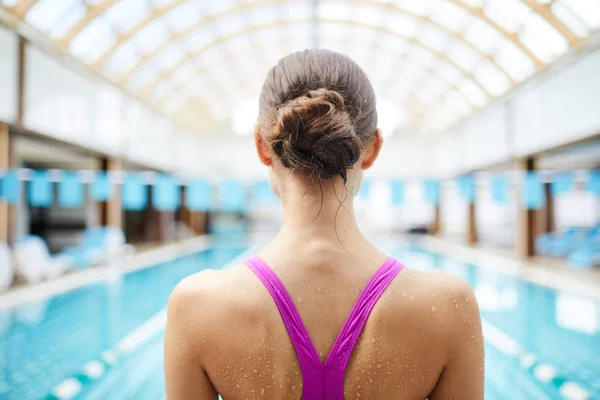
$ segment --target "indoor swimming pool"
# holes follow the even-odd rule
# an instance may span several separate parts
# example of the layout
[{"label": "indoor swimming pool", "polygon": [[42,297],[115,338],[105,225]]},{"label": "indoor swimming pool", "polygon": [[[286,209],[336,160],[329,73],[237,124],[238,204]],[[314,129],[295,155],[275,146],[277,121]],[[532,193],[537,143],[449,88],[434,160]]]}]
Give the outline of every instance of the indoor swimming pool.
[{"label": "indoor swimming pool", "polygon": [[[165,398],[162,372],[162,336],[165,316],[163,311],[170,292],[179,280],[189,274],[210,267],[224,266],[244,253],[246,245],[221,247],[217,245],[199,253],[128,274],[117,280],[85,286],[42,302],[31,304],[0,312],[0,398],[8,400],[61,399],[159,400]],[[474,287],[481,309],[486,340],[486,400],[548,399],[600,399],[600,304],[590,299],[556,291],[525,282],[512,276],[468,264],[415,247],[387,248],[389,253],[413,268],[426,269],[439,268],[463,277]]]}]

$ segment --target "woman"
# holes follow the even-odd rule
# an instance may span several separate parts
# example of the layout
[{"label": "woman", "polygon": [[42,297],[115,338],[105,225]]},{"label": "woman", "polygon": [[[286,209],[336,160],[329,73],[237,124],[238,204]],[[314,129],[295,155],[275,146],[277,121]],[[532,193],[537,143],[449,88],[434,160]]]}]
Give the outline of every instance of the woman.
[{"label": "woman", "polygon": [[362,235],[353,217],[352,200],[361,183],[363,171],[374,164],[383,142],[377,119],[373,89],[363,70],[346,56],[326,50],[308,50],[285,57],[269,73],[261,93],[259,123],[254,137],[260,161],[269,167],[272,188],[283,202],[284,222],[279,234],[260,254],[241,265],[225,271],[204,271],[183,280],[175,289],[169,302],[165,347],[165,373],[168,400],[216,399],[218,393],[225,399],[292,399],[325,400],[348,399],[483,399],[483,347],[480,317],[473,292],[463,280],[439,271],[421,272],[406,267],[382,253]]}]

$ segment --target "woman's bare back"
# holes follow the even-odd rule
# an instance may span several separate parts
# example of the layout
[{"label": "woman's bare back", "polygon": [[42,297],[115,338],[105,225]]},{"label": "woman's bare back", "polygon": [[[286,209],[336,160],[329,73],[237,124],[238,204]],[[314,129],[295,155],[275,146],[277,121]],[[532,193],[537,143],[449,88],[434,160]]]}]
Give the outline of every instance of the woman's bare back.
[{"label": "woman's bare back", "polygon": [[[176,399],[200,398],[215,399],[218,392],[224,399],[300,399],[302,394],[302,378],[296,354],[276,305],[264,286],[248,267],[241,265],[225,271],[205,271],[185,279],[174,292],[169,305],[169,325],[165,352],[166,370],[181,375],[168,377],[167,382],[180,382],[167,390]],[[351,356],[344,380],[345,399],[483,399],[483,346],[477,305],[471,289],[463,280],[442,272],[421,272],[406,268],[396,276],[374,307]],[[305,254],[300,250],[294,255],[281,251],[266,251],[263,256],[283,282],[294,302],[322,361],[326,359],[342,326],[361,291],[386,257],[375,251],[365,251],[359,261],[342,252],[307,245],[312,251]],[[197,369],[177,368],[177,363],[196,365]]]}]

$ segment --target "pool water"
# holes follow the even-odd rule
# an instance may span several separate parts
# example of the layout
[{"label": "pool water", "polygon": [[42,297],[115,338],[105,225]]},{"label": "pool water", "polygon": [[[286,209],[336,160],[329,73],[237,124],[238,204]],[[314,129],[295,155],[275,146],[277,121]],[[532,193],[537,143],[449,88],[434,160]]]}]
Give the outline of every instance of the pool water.
[{"label": "pool water", "polygon": [[[0,313],[0,399],[21,400],[51,398],[52,389],[69,377],[76,377],[82,384],[74,399],[144,400],[165,399],[162,372],[162,329],[97,377],[90,379],[81,376],[82,367],[93,360],[100,360],[107,349],[112,349],[126,336],[164,309],[170,292],[182,277],[203,269],[223,266],[244,251],[244,247],[217,247],[200,253],[126,275],[116,282],[90,285],[53,298],[47,301]],[[416,248],[388,248],[389,253],[411,267],[422,269],[442,269],[462,277],[473,286],[480,305],[486,339],[486,400],[550,399],[600,399],[600,304],[588,299],[531,284],[514,277],[460,262]]]},{"label": "pool water", "polygon": [[[166,306],[170,292],[183,277],[207,268],[221,267],[245,250],[245,247],[214,247],[197,254],[131,273],[114,282],[103,282],[83,287],[39,303],[30,304],[8,311],[0,311],[0,399],[15,400],[42,399],[46,397],[54,387],[65,379],[79,372],[86,363],[99,359],[105,350],[113,348],[116,343]],[[112,393],[104,399],[119,397]]]}]

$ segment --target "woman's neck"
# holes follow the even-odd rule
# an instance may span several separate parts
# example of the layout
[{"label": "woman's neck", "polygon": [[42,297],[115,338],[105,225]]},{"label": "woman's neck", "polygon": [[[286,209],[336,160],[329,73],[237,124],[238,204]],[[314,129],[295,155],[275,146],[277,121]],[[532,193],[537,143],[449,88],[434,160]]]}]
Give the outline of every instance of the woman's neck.
[{"label": "woman's neck", "polygon": [[341,178],[307,185],[306,182],[299,182],[292,178],[282,182],[280,187],[284,213],[284,219],[281,234],[286,236],[291,235],[298,237],[302,237],[325,240],[329,239],[353,241],[362,236],[354,218],[352,189],[345,185]]}]

